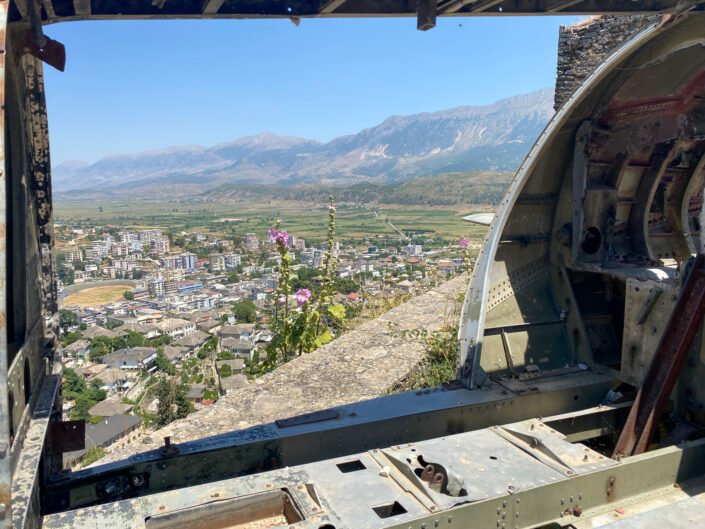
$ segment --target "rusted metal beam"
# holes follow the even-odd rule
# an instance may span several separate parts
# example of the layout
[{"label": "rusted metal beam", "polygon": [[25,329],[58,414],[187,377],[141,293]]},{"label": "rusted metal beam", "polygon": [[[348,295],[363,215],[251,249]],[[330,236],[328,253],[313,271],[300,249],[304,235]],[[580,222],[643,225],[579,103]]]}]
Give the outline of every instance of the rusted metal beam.
[{"label": "rusted metal beam", "polygon": [[322,14],[329,14],[333,13],[344,4],[348,0],[327,0],[321,7],[319,12]]},{"label": "rusted metal beam", "polygon": [[211,14],[217,14],[222,6],[225,0],[203,0],[201,6],[201,11],[204,15]]},{"label": "rusted metal beam", "polygon": [[436,26],[437,10],[437,4],[436,0],[417,0],[417,29],[421,31],[426,31],[435,27]]},{"label": "rusted metal beam", "polygon": [[670,317],[650,365],[649,370],[637,395],[634,404],[614,450],[614,457],[623,457],[644,453],[656,429],[680,374],[691,345],[705,314],[705,255],[699,253],[686,280],[682,286],[680,295]]},{"label": "rusted metal beam", "polygon": [[12,426],[10,415],[12,411],[8,388],[8,364],[7,301],[8,275],[6,253],[7,248],[6,225],[7,206],[6,201],[7,194],[6,190],[7,176],[6,172],[5,147],[6,142],[5,99],[6,38],[9,0],[0,1],[0,60],[0,224],[3,233],[0,240],[0,385],[3,389],[0,393],[0,528],[12,528],[11,503],[11,459],[10,455],[11,431]]},{"label": "rusted metal beam", "polygon": [[75,15],[80,16],[86,16],[91,14],[91,0],[73,0],[74,11]]},{"label": "rusted metal beam", "polygon": [[649,247],[648,240],[648,224],[649,212],[661,179],[673,158],[678,151],[678,142],[672,140],[656,144],[649,162],[649,168],[645,171],[633,196],[639,198],[638,202],[634,204],[630,211],[628,223],[633,252],[653,260],[655,257]]}]

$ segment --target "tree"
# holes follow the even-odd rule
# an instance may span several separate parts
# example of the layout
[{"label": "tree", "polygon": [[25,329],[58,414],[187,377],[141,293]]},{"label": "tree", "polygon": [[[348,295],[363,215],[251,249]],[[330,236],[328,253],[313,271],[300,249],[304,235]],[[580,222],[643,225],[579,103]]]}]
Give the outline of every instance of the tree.
[{"label": "tree", "polygon": [[233,307],[232,311],[238,321],[240,322],[255,323],[257,315],[256,308],[253,302],[247,298],[236,303]]},{"label": "tree", "polygon": [[75,396],[74,402],[74,406],[70,410],[68,414],[69,418],[73,420],[89,420],[90,416],[89,411],[96,402],[92,401],[84,396]]},{"label": "tree", "polygon": [[65,368],[63,372],[63,378],[62,387],[65,392],[81,393],[85,391],[87,386],[85,380],[75,373],[73,369],[69,368]]},{"label": "tree", "polygon": [[158,348],[156,353],[157,355],[156,361],[155,363],[158,370],[165,373],[169,375],[176,375],[176,369],[175,367],[168,358],[162,348]]},{"label": "tree", "polygon": [[64,285],[72,285],[74,282],[74,269],[68,266],[62,261],[56,261],[56,267],[57,275]]},{"label": "tree", "polygon": [[132,272],[132,277],[134,280],[138,280],[142,278],[143,276],[143,272],[140,270],[134,269]]},{"label": "tree", "polygon": [[134,300],[134,296],[132,292],[128,290],[123,293],[123,297],[127,300],[131,300],[130,301]]},{"label": "tree", "polygon": [[239,282],[239,277],[237,273],[235,272],[232,272],[228,273],[227,277],[224,281],[225,284],[233,284]]},{"label": "tree", "polygon": [[149,346],[154,347],[158,347],[170,344],[173,340],[172,336],[164,334],[166,335],[161,335],[151,338],[147,339],[145,343]]},{"label": "tree", "polygon": [[62,339],[62,344],[64,347],[70,345],[78,340],[82,338],[82,336],[81,332],[77,331],[72,331],[65,335]]},{"label": "tree", "polygon": [[89,355],[90,360],[96,362],[102,362],[103,358],[115,351],[115,344],[112,338],[102,336],[98,336],[91,341]]},{"label": "tree", "polygon": [[184,384],[178,384],[173,380],[162,380],[157,385],[155,389],[155,394],[159,401],[157,409],[157,418],[156,425],[161,428],[177,419],[183,418],[193,411],[193,405],[186,397],[188,387]]},{"label": "tree", "polygon": [[140,333],[132,331],[128,331],[127,335],[124,339],[124,343],[123,347],[141,347],[145,345],[145,337]]},{"label": "tree", "polygon": [[62,331],[67,334],[69,328],[78,325],[78,318],[77,314],[67,309],[59,309],[59,324]]},{"label": "tree", "polygon": [[228,364],[223,364],[218,368],[218,372],[221,377],[224,378],[228,377],[232,375],[232,369],[230,365]]}]

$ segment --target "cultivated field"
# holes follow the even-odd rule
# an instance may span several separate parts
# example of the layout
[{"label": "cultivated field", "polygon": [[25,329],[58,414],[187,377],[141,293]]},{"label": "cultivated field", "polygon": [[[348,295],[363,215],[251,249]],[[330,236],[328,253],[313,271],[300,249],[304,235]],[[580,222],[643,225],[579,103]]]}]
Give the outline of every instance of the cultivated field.
[{"label": "cultivated field", "polygon": [[63,301],[63,306],[75,306],[84,307],[95,306],[114,302],[123,299],[123,294],[126,290],[130,290],[130,286],[121,285],[116,286],[102,286],[90,288],[68,295]]},{"label": "cultivated field", "polygon": [[[326,204],[301,203],[288,201],[270,201],[266,203],[238,202],[227,203],[179,202],[116,201],[103,203],[73,201],[55,203],[55,222],[84,221],[90,224],[111,224],[138,229],[142,227],[161,227],[167,230],[180,231],[202,230],[208,232],[242,237],[245,233],[253,232],[263,239],[267,230],[278,219],[282,219],[285,227],[290,233],[314,242],[325,238],[328,213]],[[389,237],[398,237],[395,227],[405,233],[413,232],[451,240],[461,236],[480,239],[484,236],[487,228],[463,222],[462,216],[491,208],[482,206],[464,210],[437,207],[409,206],[397,206],[367,207],[339,205],[336,212],[336,224],[337,238],[341,240],[380,236]]]}]

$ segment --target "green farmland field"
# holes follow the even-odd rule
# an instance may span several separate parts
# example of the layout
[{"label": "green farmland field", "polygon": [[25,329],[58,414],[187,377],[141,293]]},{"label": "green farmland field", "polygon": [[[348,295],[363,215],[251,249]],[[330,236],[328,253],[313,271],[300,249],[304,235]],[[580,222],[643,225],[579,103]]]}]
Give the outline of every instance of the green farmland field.
[{"label": "green farmland field", "polygon": [[[288,201],[271,201],[267,203],[234,202],[230,203],[195,201],[191,203],[182,201],[152,202],[144,199],[132,201],[124,199],[111,202],[81,201],[56,201],[55,206],[55,219],[56,223],[73,222],[85,222],[92,225],[113,225],[136,228],[147,227],[159,227],[174,231],[203,231],[238,236],[252,231],[262,238],[277,219],[282,219],[285,227],[290,233],[313,241],[322,240],[325,236],[328,212],[326,204],[311,204]],[[468,210],[434,208],[415,205],[405,206],[377,206],[371,208],[340,205],[336,212],[336,228],[339,240],[373,238],[377,236],[396,237],[395,227],[406,234],[417,234],[450,240],[462,236],[478,239],[483,238],[487,228],[461,221],[463,216],[480,211],[487,211],[489,207],[476,206]]]}]

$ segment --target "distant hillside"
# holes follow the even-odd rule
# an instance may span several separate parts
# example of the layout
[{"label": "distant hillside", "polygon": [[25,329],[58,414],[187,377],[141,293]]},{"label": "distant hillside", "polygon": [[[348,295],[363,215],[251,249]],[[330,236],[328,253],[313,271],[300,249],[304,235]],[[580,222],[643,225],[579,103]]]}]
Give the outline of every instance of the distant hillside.
[{"label": "distant hillside", "polygon": [[314,203],[326,202],[328,195],[333,195],[338,203],[390,204],[410,205],[441,206],[472,204],[498,204],[512,179],[514,173],[498,172],[475,172],[471,173],[453,173],[429,177],[415,178],[399,184],[383,184],[364,182],[347,186],[296,185],[290,186],[244,184],[224,184],[199,196],[202,200],[212,202],[230,202],[286,200]]},{"label": "distant hillside", "polygon": [[91,196],[95,190],[101,194],[154,192],[161,195],[186,190],[190,193],[206,191],[225,184],[273,184],[284,185],[311,184],[345,186],[363,182],[385,184],[404,181],[420,176],[430,176],[463,171],[514,171],[552,114],[553,90],[545,89],[532,93],[508,98],[486,106],[468,106],[407,116],[391,116],[376,126],[325,143],[294,137],[283,137],[267,132],[209,148],[199,146],[177,147],[159,151],[111,156],[89,165],[73,161],[53,168],[54,189],[59,198],[63,194]]}]

